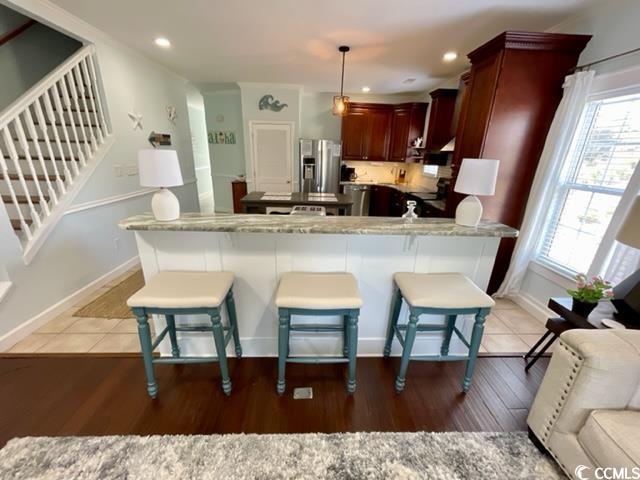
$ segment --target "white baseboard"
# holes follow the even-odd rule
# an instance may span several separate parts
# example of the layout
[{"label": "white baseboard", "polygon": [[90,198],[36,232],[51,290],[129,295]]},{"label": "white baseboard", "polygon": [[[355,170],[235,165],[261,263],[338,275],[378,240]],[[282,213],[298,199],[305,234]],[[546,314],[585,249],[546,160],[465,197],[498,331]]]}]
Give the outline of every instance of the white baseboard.
[{"label": "white baseboard", "polygon": [[509,298],[534,317],[543,322],[552,317],[557,317],[558,315],[553,312],[544,305],[533,297],[524,293],[518,293],[518,294]]},{"label": "white baseboard", "polygon": [[4,352],[21,340],[48,322],[66,311],[84,297],[92,293],[110,281],[114,279],[139,263],[139,257],[135,256],[114,269],[73,293],[37,315],[26,321],[17,327],[0,337],[0,352]]}]

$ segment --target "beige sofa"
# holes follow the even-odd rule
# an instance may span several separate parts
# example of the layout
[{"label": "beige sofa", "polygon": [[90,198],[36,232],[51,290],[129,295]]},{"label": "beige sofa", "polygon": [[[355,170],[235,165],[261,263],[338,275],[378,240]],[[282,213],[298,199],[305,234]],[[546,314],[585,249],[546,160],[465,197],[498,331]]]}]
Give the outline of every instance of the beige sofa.
[{"label": "beige sofa", "polygon": [[[561,335],[528,417],[529,428],[542,445],[548,450],[571,478],[595,478],[595,467],[626,467],[630,469],[640,467],[640,330],[571,330]],[[575,473],[580,464],[587,467],[580,476]]]}]

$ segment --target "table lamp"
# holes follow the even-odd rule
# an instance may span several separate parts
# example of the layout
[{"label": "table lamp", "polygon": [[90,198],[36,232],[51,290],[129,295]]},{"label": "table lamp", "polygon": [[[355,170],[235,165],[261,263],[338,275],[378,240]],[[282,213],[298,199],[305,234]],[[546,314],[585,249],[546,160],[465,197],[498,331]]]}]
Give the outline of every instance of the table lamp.
[{"label": "table lamp", "polygon": [[140,179],[140,185],[144,187],[160,187],[160,190],[154,193],[151,204],[153,213],[156,220],[163,221],[170,221],[178,219],[180,214],[180,207],[178,199],[167,187],[178,186],[183,185],[183,181],[177,154],[175,150],[149,149],[143,149],[138,152],[138,163]]},{"label": "table lamp", "polygon": [[[613,297],[611,301],[615,307],[618,313],[617,317],[632,320],[630,319],[640,320],[640,268],[613,288]],[[616,236],[617,241],[633,248],[640,249],[640,196],[637,196],[632,206],[622,224]]]},{"label": "table lamp", "polygon": [[482,216],[483,209],[480,201],[476,195],[494,195],[499,164],[499,160],[471,158],[463,158],[461,166],[455,184],[454,191],[460,193],[469,195],[458,204],[456,211],[455,223],[460,225],[476,227]]}]

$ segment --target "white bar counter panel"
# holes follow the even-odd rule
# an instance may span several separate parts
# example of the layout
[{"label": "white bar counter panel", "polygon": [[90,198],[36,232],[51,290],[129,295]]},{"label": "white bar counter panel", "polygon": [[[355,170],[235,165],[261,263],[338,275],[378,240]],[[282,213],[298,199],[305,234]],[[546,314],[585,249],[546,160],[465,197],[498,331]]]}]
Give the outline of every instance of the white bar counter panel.
[{"label": "white bar counter panel", "polygon": [[[501,237],[517,237],[516,230],[501,224],[484,222],[477,228],[457,226],[451,219],[426,219],[406,220],[398,218],[360,217],[320,217],[248,215],[213,215],[185,214],[176,222],[157,222],[149,215],[132,217],[121,222],[120,227],[135,233],[145,279],[152,278],[158,271],[175,270],[204,271],[229,271],[235,274],[234,292],[244,356],[277,356],[277,311],[274,301],[278,280],[283,272],[298,271],[325,272],[350,271],[357,279],[364,304],[360,312],[358,351],[359,356],[382,356],[395,272],[462,272],[483,289],[487,287]],[[342,339],[332,335],[299,333],[291,337],[292,354],[339,355],[342,351]],[[187,355],[214,355],[213,337],[206,334],[180,332],[179,337],[182,352]],[[414,347],[414,354],[439,354],[442,335],[439,331],[419,334]],[[207,322],[207,317],[192,315],[175,318],[178,323],[191,324]],[[454,336],[450,350],[452,354],[466,353],[466,347]],[[473,318],[458,319],[465,335],[470,335]],[[292,319],[297,322],[339,321],[334,319],[305,317]],[[170,355],[170,343],[166,339],[160,346],[161,355]],[[441,323],[443,318],[423,316],[420,322]],[[157,332],[165,327],[164,318],[153,318]],[[392,355],[400,355],[399,345],[395,340]],[[406,320],[408,316],[405,304],[399,318]],[[231,343],[227,352],[232,355]]]}]

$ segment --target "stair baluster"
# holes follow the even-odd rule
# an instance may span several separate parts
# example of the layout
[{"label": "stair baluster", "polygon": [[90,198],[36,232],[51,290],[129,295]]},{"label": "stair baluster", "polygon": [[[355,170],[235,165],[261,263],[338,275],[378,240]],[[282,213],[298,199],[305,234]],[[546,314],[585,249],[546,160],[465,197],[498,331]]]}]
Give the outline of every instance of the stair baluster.
[{"label": "stair baluster", "polygon": [[[63,137],[66,143],[71,165],[71,169],[73,172],[73,178],[79,174],[78,162],[76,158],[77,152],[72,148],[72,144],[69,138],[68,132],[65,126],[64,113],[63,114],[64,109],[61,100],[60,93],[56,82],[52,86],[50,93],[52,94],[56,112],[59,120],[62,125],[60,128],[63,134]],[[79,145],[76,144],[78,150],[80,150]]]},{"label": "stair baluster", "polygon": [[[26,202],[30,212],[30,216],[37,228],[41,226],[41,220],[40,215],[36,210],[30,197],[28,186],[24,177],[15,145],[8,126],[3,129],[3,135],[5,140],[5,144],[8,150],[9,155],[12,160],[19,177],[19,182],[26,197]],[[14,204],[16,210],[20,210],[20,205],[17,201]]]},{"label": "stair baluster", "polygon": [[5,158],[4,153],[0,149],[0,167],[8,189],[10,195],[11,201],[17,211],[18,218],[20,223],[20,228],[25,234],[29,241],[32,237],[31,230],[19,206],[18,200],[10,178],[9,170]]},{"label": "stair baluster", "polygon": [[[47,186],[49,197],[55,206],[58,202],[58,195],[51,182],[48,169],[47,169],[40,145],[40,142],[36,141],[39,137],[31,114],[30,108],[27,108],[24,113],[24,121],[30,136],[34,143],[36,154],[37,157],[44,176],[44,180]],[[40,184],[36,177],[35,184],[39,186]],[[47,215],[49,208],[45,201]]]},{"label": "stair baluster", "polygon": [[92,87],[92,82],[89,74],[87,68],[86,64],[87,58],[80,62],[80,65],[82,76],[83,81],[85,85],[85,90],[88,94],[90,102],[89,102],[91,109],[93,113],[93,121],[95,125],[95,131],[97,132],[98,140],[99,144],[103,144],[104,138],[97,112],[96,105],[94,99],[94,91]]}]

